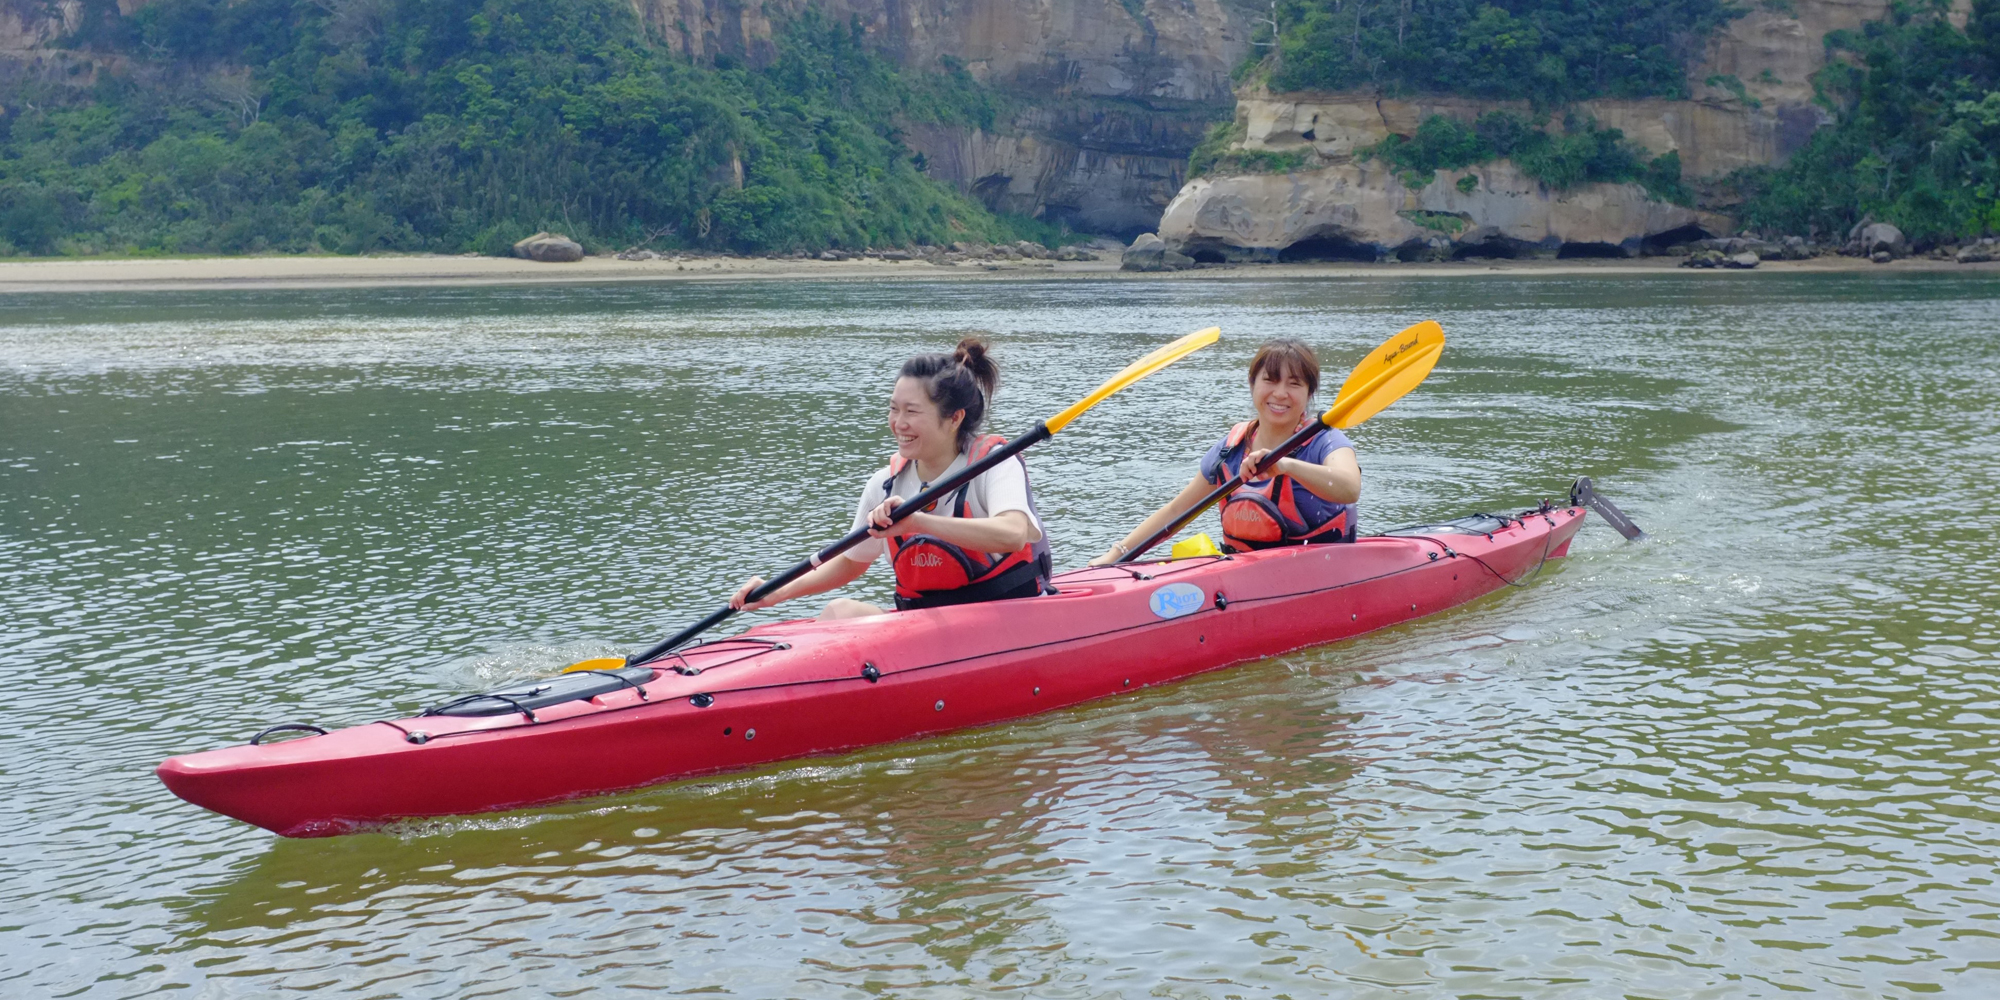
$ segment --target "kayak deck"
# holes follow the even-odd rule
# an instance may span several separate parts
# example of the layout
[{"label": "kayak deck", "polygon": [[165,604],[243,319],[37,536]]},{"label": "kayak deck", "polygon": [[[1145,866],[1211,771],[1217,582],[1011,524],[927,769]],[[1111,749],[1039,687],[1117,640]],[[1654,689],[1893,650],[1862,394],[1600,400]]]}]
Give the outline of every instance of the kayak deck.
[{"label": "kayak deck", "polygon": [[1056,576],[1056,595],[829,622],[804,619],[767,624],[667,655],[615,680],[576,683],[588,696],[568,698],[549,679],[456,700],[428,714],[276,743],[230,747],[169,758],[156,773],[182,799],[288,836],[330,836],[397,820],[518,808],[1006,721],[1378,629],[1454,607],[1528,577],[1548,560],[1563,556],[1586,515],[1580,506],[1545,507],[1518,516],[1405,529],[1348,543],[1081,569]]}]

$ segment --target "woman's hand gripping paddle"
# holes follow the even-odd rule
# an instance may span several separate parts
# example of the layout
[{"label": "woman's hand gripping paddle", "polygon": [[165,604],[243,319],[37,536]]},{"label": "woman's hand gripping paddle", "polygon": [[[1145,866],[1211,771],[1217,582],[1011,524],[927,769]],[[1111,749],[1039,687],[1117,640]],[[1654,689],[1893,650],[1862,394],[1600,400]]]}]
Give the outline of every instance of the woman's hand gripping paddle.
[{"label": "woman's hand gripping paddle", "polygon": [[[1409,392],[1431,372],[1444,346],[1443,329],[1434,321],[1426,321],[1403,330],[1373,350],[1354,369],[1337,393],[1335,404],[1315,422],[1310,423],[1267,455],[1263,468],[1269,468],[1304,445],[1325,428],[1354,428]],[[1201,502],[1117,559],[1118,564],[1139,560],[1142,554],[1178,533],[1207,509],[1253,477],[1256,470],[1245,468],[1210,492]]]},{"label": "woman's hand gripping paddle", "polygon": [[[1123,369],[1077,403],[1040,423],[1035,429],[995,449],[982,460],[931,486],[890,513],[890,523],[900,522],[1021,451],[1056,434],[1084,412],[1111,395],[1219,339],[1219,328],[1209,328],[1186,336],[1156,350]],[[737,610],[727,605],[658,645],[623,660],[610,658],[582,661],[564,671],[598,670],[645,663],[664,655],[732,616]],[[752,591],[745,603],[756,602],[869,537],[866,527],[856,529]]]}]

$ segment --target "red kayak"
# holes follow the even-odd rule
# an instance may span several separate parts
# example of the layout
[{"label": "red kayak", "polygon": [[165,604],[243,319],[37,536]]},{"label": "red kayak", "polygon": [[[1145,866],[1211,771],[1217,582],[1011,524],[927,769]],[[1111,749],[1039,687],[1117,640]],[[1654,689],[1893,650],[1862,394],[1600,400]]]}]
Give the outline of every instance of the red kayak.
[{"label": "red kayak", "polygon": [[156,771],[170,790],[191,803],[292,837],[332,836],[402,819],[503,810],[587,796],[1020,718],[1378,629],[1452,608],[1535,574],[1546,561],[1565,555],[1591,498],[1573,493],[1568,506],[1543,506],[1516,516],[1480,515],[1333,544],[1075,570],[1055,577],[1056,595],[823,623],[806,619],[761,625],[733,637],[701,643],[641,666],[557,676],[456,699],[420,715],[283,741],[244,745],[173,757]]}]

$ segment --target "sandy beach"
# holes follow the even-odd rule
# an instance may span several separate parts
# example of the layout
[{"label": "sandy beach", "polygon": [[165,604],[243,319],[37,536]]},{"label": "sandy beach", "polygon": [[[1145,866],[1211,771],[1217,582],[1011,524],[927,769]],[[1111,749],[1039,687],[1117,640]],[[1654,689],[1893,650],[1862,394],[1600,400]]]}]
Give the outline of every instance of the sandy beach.
[{"label": "sandy beach", "polygon": [[[1160,281],[1378,277],[1412,275],[1478,275],[1498,272],[1543,275],[1627,275],[1678,271],[1679,258],[1473,260],[1443,263],[1314,263],[1207,265],[1183,272],[1137,273],[1120,271],[1116,256],[1085,262],[1022,261],[1004,262],[970,261],[954,265],[866,258],[844,261],[719,257],[626,261],[603,255],[571,263],[545,263],[509,258],[412,254],[356,256],[256,256],[196,258],[58,259],[0,262],[0,293],[330,287],[449,286],[692,280],[1105,279]],[[1939,271],[2000,274],[2000,263],[1965,265],[1919,258],[1878,265],[1857,258],[1821,257],[1803,261],[1767,261],[1754,270],[1686,270],[1718,279],[1759,273]]]}]

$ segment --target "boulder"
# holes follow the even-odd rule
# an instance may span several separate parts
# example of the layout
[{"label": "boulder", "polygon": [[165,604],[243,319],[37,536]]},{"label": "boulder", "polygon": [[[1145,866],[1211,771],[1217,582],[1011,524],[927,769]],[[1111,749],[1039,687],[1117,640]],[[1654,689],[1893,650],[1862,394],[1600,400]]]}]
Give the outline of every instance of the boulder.
[{"label": "boulder", "polygon": [[1714,250],[1731,257],[1747,252],[1758,255],[1760,259],[1779,259],[1782,251],[1782,245],[1747,236],[1740,236],[1702,240],[1697,243],[1701,248]]},{"label": "boulder", "polygon": [[560,234],[553,234],[544,230],[513,244],[513,256],[540,262],[579,262],[584,256],[582,245]]},{"label": "boulder", "polygon": [[1697,249],[1680,262],[1679,266],[1689,268],[1713,268],[1722,265],[1726,258],[1720,251],[1713,249]]},{"label": "boulder", "polygon": [[1893,254],[1885,249],[1875,251],[1868,256],[1872,262],[1878,264],[1884,264],[1889,263],[1895,259]]},{"label": "boulder", "polygon": [[1759,266],[1762,259],[1757,252],[1747,250],[1742,252],[1726,256],[1722,262],[1722,266],[1737,269],[1750,269]]},{"label": "boulder", "polygon": [[1810,259],[1813,255],[1812,248],[1803,237],[1795,236],[1787,236],[1779,244],[1779,259],[1788,260],[1799,260]]},{"label": "boulder", "polygon": [[1900,257],[1906,255],[1908,249],[1904,234],[1896,227],[1887,223],[1870,223],[1861,229],[1858,235],[1862,252],[1872,257],[1879,252],[1887,252],[1893,257]]},{"label": "boulder", "polygon": [[1133,244],[1124,251],[1121,260],[1121,269],[1131,271],[1170,271],[1191,268],[1195,263],[1193,258],[1172,249],[1155,234],[1145,233],[1134,239]]},{"label": "boulder", "polygon": [[1982,241],[1977,244],[1970,244],[1959,249],[1954,258],[1959,263],[1985,263],[1996,259],[1996,247],[1988,241]]},{"label": "boulder", "polygon": [[1153,233],[1142,233],[1134,239],[1121,255],[1121,269],[1132,271],[1154,271],[1163,269],[1163,257],[1166,251],[1166,245],[1160,237]]},{"label": "boulder", "polygon": [[1055,254],[1055,259],[1061,261],[1094,261],[1099,259],[1097,255],[1088,250],[1073,246],[1063,248]]}]

